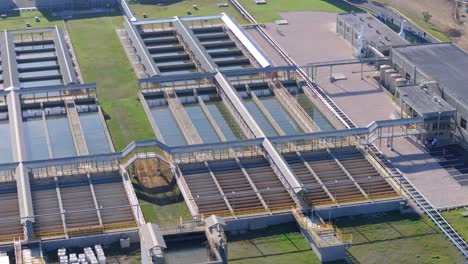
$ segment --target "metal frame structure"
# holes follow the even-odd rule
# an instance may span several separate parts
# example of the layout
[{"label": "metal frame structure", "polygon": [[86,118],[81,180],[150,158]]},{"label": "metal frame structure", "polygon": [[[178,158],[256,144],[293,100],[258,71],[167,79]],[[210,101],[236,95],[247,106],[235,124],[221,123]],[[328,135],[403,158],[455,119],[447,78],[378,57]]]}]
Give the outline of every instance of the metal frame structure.
[{"label": "metal frame structure", "polygon": [[360,71],[362,80],[363,76],[363,65],[365,64],[378,63],[382,63],[390,61],[390,58],[386,57],[372,57],[368,58],[363,58],[343,60],[331,61],[313,63],[309,63],[300,67],[307,71],[307,75],[310,77],[313,82],[317,81],[317,68],[329,67],[330,70],[329,77],[332,77],[333,71],[333,66],[341,66],[346,65],[361,64],[361,69]]},{"label": "metal frame structure", "polygon": [[[63,32],[57,26],[49,28],[25,30],[3,31],[1,35],[3,39],[0,46],[4,79],[4,90],[0,92],[0,95],[7,104],[10,129],[12,152],[13,160],[16,162],[1,166],[11,167],[15,165],[15,176],[19,206],[20,218],[21,222],[24,226],[24,236],[26,240],[31,239],[33,235],[32,224],[35,220],[35,216],[33,208],[28,170],[25,166],[26,159],[26,153],[22,117],[22,105],[26,103],[34,103],[52,101],[62,101],[66,99],[76,99],[96,97],[96,84],[79,84],[77,75],[73,64],[71,55],[68,49]],[[19,81],[16,58],[15,47],[15,43],[39,41],[53,41],[64,85],[54,86],[46,86],[22,89]]]}]

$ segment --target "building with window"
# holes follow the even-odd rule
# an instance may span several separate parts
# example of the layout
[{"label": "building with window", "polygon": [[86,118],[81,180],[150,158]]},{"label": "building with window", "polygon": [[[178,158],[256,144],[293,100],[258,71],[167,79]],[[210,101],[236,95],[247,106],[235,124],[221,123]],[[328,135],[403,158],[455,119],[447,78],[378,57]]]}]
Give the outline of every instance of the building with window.
[{"label": "building with window", "polygon": [[385,55],[389,54],[390,47],[394,45],[403,45],[408,44],[407,40],[401,37],[393,30],[377,18],[367,13],[357,13],[353,12],[351,13],[343,13],[337,15],[336,32],[352,45],[353,47],[358,48],[359,42],[359,37],[362,33],[366,40],[366,44],[376,49]]},{"label": "building with window", "polygon": [[453,127],[452,138],[463,143],[468,143],[468,137],[467,125],[468,115],[468,53],[452,43],[432,43],[426,44],[400,46],[391,48],[391,67],[405,79],[409,85],[413,85],[413,88],[403,88],[406,97],[410,96],[415,98],[415,102],[420,102],[424,100],[421,96],[417,97],[418,94],[421,95],[421,89],[426,92],[432,97],[432,101],[427,103],[426,107],[432,107],[435,114],[440,111],[436,109],[441,104],[449,104],[455,111],[453,118]]},{"label": "building with window", "polygon": [[95,8],[105,8],[115,6],[118,2],[118,0],[35,0],[36,5],[35,6],[39,9],[50,11],[58,11],[75,10]]},{"label": "building with window", "polygon": [[8,10],[14,8],[14,5],[13,0],[1,0],[0,3],[0,11],[3,10]]}]

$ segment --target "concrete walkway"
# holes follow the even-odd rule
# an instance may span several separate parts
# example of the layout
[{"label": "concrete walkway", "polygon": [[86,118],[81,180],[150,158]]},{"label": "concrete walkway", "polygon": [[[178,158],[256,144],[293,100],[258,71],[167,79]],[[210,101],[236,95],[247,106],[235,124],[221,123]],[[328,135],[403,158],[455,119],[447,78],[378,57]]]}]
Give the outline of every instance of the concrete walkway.
[{"label": "concrete walkway", "polygon": [[[281,27],[282,35],[278,34],[274,23],[267,24],[267,29],[271,35],[299,64],[306,64],[312,62],[352,59],[354,50],[347,42],[335,33],[336,21],[336,14],[319,12],[289,12],[281,14],[284,19],[288,20],[289,25]],[[392,103],[391,95],[379,87],[373,77],[376,73],[373,67],[365,66],[362,81],[360,71],[360,65],[334,67],[333,73],[342,73],[347,79],[332,83],[328,82],[329,68],[324,68],[319,71],[318,83],[347,115],[359,126],[364,126],[375,120],[394,118],[396,113]],[[407,139],[402,138],[395,140],[394,151],[389,150],[383,142],[381,149],[409,179],[424,196],[437,208],[441,209],[456,206],[468,205],[468,188],[461,187],[428,153]],[[269,49],[264,49],[267,56],[275,57],[275,53],[271,55]],[[263,48],[261,41],[256,42]],[[252,38],[258,38],[253,34]]]}]

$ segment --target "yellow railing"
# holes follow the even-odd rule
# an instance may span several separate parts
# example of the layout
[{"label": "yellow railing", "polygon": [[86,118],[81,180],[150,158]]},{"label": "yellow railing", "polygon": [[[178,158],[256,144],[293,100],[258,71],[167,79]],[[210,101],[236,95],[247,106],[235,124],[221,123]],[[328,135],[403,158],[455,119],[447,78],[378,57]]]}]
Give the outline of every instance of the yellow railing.
[{"label": "yellow railing", "polygon": [[[229,211],[218,211],[202,213],[201,218],[202,220],[212,215],[215,215],[223,217],[246,216],[244,215],[266,214],[269,212],[262,207],[260,208],[245,209],[239,210],[234,210],[234,215]],[[272,213],[273,212],[290,211],[294,209],[296,207],[292,204],[285,204],[283,205],[270,206],[269,208]]]},{"label": "yellow railing", "polygon": [[80,235],[93,234],[102,233],[103,231],[103,227],[101,226],[88,226],[90,227],[72,228],[67,230],[68,235],[71,236],[76,236]]},{"label": "yellow railing", "polygon": [[351,234],[343,234],[341,230],[336,226],[334,226],[336,235],[337,235],[339,239],[345,243],[351,244],[353,240],[353,235]]},{"label": "yellow railing", "polygon": [[72,228],[67,230],[67,234],[70,236],[76,236],[80,235],[93,234],[102,233],[105,231],[109,231],[123,229],[133,229],[137,227],[137,223],[133,221],[128,221],[130,222],[125,222],[106,224],[102,226],[93,226],[76,228]]},{"label": "yellow railing", "polygon": [[235,215],[238,216],[249,215],[264,214],[268,214],[268,213],[265,208],[262,207],[260,208],[245,209],[239,210],[234,210]]},{"label": "yellow railing", "polygon": [[201,216],[201,220],[203,220],[211,216],[212,215],[216,215],[222,217],[233,217],[232,213],[229,211],[212,211],[214,212],[210,212],[202,213]]},{"label": "yellow railing", "polygon": [[58,230],[54,231],[38,232],[34,232],[34,236],[37,238],[55,237],[61,237],[65,236],[65,234],[63,230]]},{"label": "yellow railing", "polygon": [[134,221],[127,221],[129,222],[124,222],[108,224],[104,224],[103,226],[103,230],[105,231],[109,231],[123,229],[133,229],[137,227],[137,223]]},{"label": "yellow railing", "polygon": [[396,198],[401,196],[398,192],[394,191],[389,191],[391,192],[386,192],[375,194],[369,195],[369,199],[374,200],[383,199],[392,198]]},{"label": "yellow railing", "polygon": [[[338,227],[328,223],[323,223],[319,225],[315,225],[299,210],[292,210],[292,212],[300,226],[308,232],[312,239],[316,242],[318,246],[322,247],[326,246],[335,245],[343,243],[348,244],[352,243],[352,238],[353,238],[351,234],[343,234],[341,230]],[[339,241],[334,242],[329,240],[323,240],[320,236],[320,234],[325,233],[329,233],[332,232],[339,238]]]},{"label": "yellow railing", "polygon": [[23,240],[24,238],[24,236],[22,235],[18,236],[10,235],[4,235],[0,236],[0,243],[14,243],[12,242],[16,239]]},{"label": "yellow railing", "polygon": [[354,203],[361,202],[367,202],[368,200],[363,196],[361,197],[353,197],[337,199],[337,202],[340,204]]},{"label": "yellow railing", "polygon": [[315,207],[326,206],[335,205],[336,203],[331,200],[323,200],[321,201],[314,201],[310,202],[311,206]]},{"label": "yellow railing", "polygon": [[283,204],[285,205],[281,205],[269,206],[271,212],[288,211],[290,211],[294,209],[295,208],[295,204]]}]

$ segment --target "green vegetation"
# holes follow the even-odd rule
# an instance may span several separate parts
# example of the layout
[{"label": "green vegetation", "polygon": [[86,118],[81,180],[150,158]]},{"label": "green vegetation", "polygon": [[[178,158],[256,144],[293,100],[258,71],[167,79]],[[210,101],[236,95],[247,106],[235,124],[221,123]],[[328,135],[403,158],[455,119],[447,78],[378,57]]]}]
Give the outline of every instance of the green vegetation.
[{"label": "green vegetation", "polygon": [[459,210],[454,210],[446,211],[442,212],[442,214],[446,219],[459,234],[466,240],[468,240],[468,217],[463,217],[461,213],[467,210],[468,209],[457,209]]},{"label": "green vegetation", "polygon": [[429,12],[425,11],[423,13],[422,11],[423,20],[427,23],[429,22],[432,17],[432,16]]},{"label": "green vegetation", "polygon": [[154,191],[144,190],[135,178],[132,178],[133,187],[138,198],[141,209],[146,221],[160,225],[162,227],[173,227],[179,224],[181,217],[183,221],[192,220],[191,214],[179,189],[177,184],[174,184],[172,188],[168,191]]},{"label": "green vegetation", "polygon": [[241,264],[252,263],[258,264],[283,263],[321,263],[303,236],[298,230],[294,223],[274,226],[262,230],[252,231],[245,234],[235,235],[228,236],[229,258],[229,263]]},{"label": "green vegetation", "polygon": [[139,198],[139,202],[144,216],[146,221],[157,224],[162,227],[174,227],[180,223],[180,218],[181,216],[183,221],[191,220],[192,217],[187,207],[183,198],[163,205],[159,205],[150,200],[146,200],[143,198]]},{"label": "green vegetation", "polygon": [[416,214],[401,214],[397,212],[365,216],[337,218],[335,223],[344,233],[353,235],[353,244],[349,250],[351,257],[357,260],[357,263],[459,263],[463,262],[463,258],[459,252],[451,244],[445,237],[427,217],[422,217]]},{"label": "green vegetation", "polygon": [[77,57],[80,65],[81,71],[86,82],[95,82],[99,85],[97,91],[101,106],[106,116],[106,121],[115,147],[117,151],[121,150],[132,141],[148,139],[154,138],[154,134],[141,105],[138,99],[138,83],[136,77],[115,31],[114,26],[121,27],[123,22],[121,15],[112,17],[87,18],[67,21],[67,26],[69,30]]},{"label": "green vegetation", "polygon": [[[31,28],[37,28],[52,27],[57,25],[63,29],[64,23],[63,25],[63,20],[59,19],[55,20],[48,20],[41,12],[35,11],[25,11],[20,13],[16,16],[12,15],[5,19],[0,19],[0,29],[6,30],[26,29],[26,23],[30,24]],[[35,17],[39,18],[40,22],[36,22]]]},{"label": "green vegetation", "polygon": [[230,113],[226,106],[221,102],[223,101],[215,101],[215,103],[214,103],[221,114],[226,121],[232,131],[234,135],[237,139],[242,139],[244,138],[243,133],[241,129],[237,124],[234,118]]},{"label": "green vegetation", "polygon": [[265,23],[281,19],[279,12],[298,11],[312,11],[335,12],[339,12],[362,11],[362,10],[346,3],[346,2],[339,0],[297,0],[293,1],[287,0],[268,0],[266,5],[257,5],[254,0],[239,0],[239,2],[258,22]]},{"label": "green vegetation", "polygon": [[[191,11],[193,16],[209,15],[218,14],[223,12],[228,14],[237,20],[237,22],[242,24],[246,22],[240,14],[230,5],[227,7],[218,7],[218,3],[227,2],[230,1],[208,0],[194,0],[172,1],[168,4],[157,3],[162,1],[152,0],[130,0],[131,5],[130,6],[138,18],[142,19],[144,13],[150,18],[167,18],[175,16],[188,16],[187,11]],[[199,10],[194,10],[193,5],[197,5]]]},{"label": "green vegetation", "polygon": [[416,24],[420,27],[425,31],[436,38],[443,42],[450,42],[451,40],[438,28],[435,25],[428,21],[427,22],[421,17],[396,6],[390,5],[393,8],[399,12],[404,16]]}]

